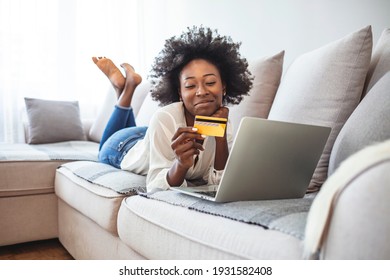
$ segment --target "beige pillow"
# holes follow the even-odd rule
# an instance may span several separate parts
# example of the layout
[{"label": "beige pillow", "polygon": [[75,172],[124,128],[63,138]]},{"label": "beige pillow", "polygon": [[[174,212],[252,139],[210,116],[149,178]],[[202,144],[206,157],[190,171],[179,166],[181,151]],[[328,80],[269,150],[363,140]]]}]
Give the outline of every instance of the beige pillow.
[{"label": "beige pillow", "polygon": [[254,60],[249,62],[249,69],[254,77],[253,86],[248,96],[245,96],[241,103],[230,107],[229,117],[234,129],[235,135],[242,117],[247,116],[254,117],[267,118],[268,116],[280,82],[283,70],[283,64],[285,51],[281,51],[275,55]]},{"label": "beige pillow", "polygon": [[386,28],[382,33],[380,37],[374,50],[369,68],[366,79],[365,84],[365,88],[363,92],[364,97],[376,83],[383,76],[390,71],[390,28]]},{"label": "beige pillow", "polygon": [[292,122],[328,126],[333,128],[310,185],[311,190],[318,189],[326,179],[330,153],[334,142],[342,126],[359,102],[362,92],[371,57],[372,47],[372,33],[370,25],[341,39],[298,57],[289,68],[280,85],[269,115],[269,119]]}]

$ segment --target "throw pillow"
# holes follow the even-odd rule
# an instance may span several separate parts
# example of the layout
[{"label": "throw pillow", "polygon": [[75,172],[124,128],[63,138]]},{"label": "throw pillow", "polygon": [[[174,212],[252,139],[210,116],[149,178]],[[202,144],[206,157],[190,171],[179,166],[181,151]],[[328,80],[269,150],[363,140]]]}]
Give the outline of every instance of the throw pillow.
[{"label": "throw pillow", "polygon": [[[111,86],[107,94],[97,116],[92,125],[89,131],[89,139],[99,143],[105,128],[111,115],[117,100],[114,91]],[[137,87],[134,93],[132,101],[132,106],[134,115],[137,116],[146,96],[148,93],[150,88],[150,84],[148,81],[144,81]]]},{"label": "throw pillow", "polygon": [[159,104],[158,102],[153,100],[151,95],[150,92],[148,92],[142,104],[136,117],[136,122],[138,126],[149,126],[149,123],[152,116],[155,111],[159,109]]},{"label": "throw pillow", "polygon": [[390,138],[390,71],[383,78],[378,81],[351,115],[341,130],[337,138],[333,147],[329,162],[328,177],[337,169],[341,162],[354,153],[363,148],[376,142],[380,142]]},{"label": "throw pillow", "polygon": [[380,37],[374,50],[369,68],[366,79],[365,84],[365,88],[363,92],[363,97],[368,92],[383,75],[390,71],[390,28],[383,31]]},{"label": "throw pillow", "polygon": [[290,66],[280,85],[269,115],[269,119],[284,121],[328,126],[332,128],[330,136],[310,184],[309,190],[317,190],[326,179],[329,157],[334,141],[342,126],[359,102],[362,92],[371,57],[372,47],[372,33],[370,25],[341,39],[298,57]]},{"label": "throw pillow", "polygon": [[76,140],[86,140],[80,117],[79,106],[77,101],[58,101],[29,98],[25,98],[25,102],[29,126],[28,127],[29,136],[27,142],[30,144],[40,144]]},{"label": "throw pillow", "polygon": [[245,116],[267,118],[268,116],[278,88],[279,86],[283,70],[283,64],[285,51],[282,51],[272,56],[261,58],[253,61],[249,61],[249,69],[254,77],[253,86],[249,93],[249,95],[245,97],[239,105],[234,105],[230,108],[229,117],[235,132],[237,131],[241,119]]}]

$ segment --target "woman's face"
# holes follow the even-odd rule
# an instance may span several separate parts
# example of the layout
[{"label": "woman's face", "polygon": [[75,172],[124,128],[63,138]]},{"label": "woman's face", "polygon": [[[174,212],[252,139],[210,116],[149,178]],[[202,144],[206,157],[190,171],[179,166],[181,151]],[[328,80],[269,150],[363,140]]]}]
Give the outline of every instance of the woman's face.
[{"label": "woman's face", "polygon": [[225,86],[222,81],[219,71],[215,65],[203,59],[194,59],[187,64],[182,70],[179,76],[180,84],[180,89],[179,93],[186,109],[186,113],[188,117],[193,117],[196,115],[212,116],[222,105],[223,96],[225,91]]}]

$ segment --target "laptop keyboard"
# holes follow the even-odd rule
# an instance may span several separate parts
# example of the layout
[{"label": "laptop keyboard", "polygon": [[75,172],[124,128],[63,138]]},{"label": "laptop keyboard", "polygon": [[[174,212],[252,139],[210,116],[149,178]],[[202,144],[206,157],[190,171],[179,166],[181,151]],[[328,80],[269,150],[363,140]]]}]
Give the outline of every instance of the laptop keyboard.
[{"label": "laptop keyboard", "polygon": [[207,195],[205,196],[215,197],[217,192],[218,191],[197,191],[198,194]]}]

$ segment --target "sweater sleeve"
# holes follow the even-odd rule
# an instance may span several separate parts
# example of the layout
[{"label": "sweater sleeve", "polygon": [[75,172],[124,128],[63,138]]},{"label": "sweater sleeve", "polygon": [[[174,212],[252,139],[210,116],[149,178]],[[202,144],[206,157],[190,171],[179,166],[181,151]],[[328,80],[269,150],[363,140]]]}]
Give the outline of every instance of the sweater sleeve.
[{"label": "sweater sleeve", "polygon": [[[167,174],[173,164],[175,157],[171,145],[171,140],[177,128],[176,121],[172,115],[163,111],[155,113],[152,118],[149,126],[150,140],[149,144],[150,146],[149,170],[146,181],[147,183],[147,191],[151,191],[154,189],[162,189],[166,190],[170,187],[167,181]],[[186,186],[186,181],[181,185]]]}]

